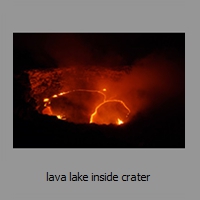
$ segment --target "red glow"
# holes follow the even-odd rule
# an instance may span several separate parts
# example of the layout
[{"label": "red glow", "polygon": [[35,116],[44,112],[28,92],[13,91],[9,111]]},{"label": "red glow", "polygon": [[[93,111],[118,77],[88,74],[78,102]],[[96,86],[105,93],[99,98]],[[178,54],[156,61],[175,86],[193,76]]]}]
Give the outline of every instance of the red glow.
[{"label": "red glow", "polygon": [[[33,70],[28,71],[32,90],[31,93],[37,104],[37,109],[40,113],[57,116],[61,119],[76,123],[116,124],[125,124],[138,113],[147,112],[162,103],[171,98],[175,98],[182,94],[184,90],[184,71],[176,67],[177,64],[162,56],[154,54],[140,60],[131,67],[130,70],[123,70],[125,67],[118,71],[105,68],[95,67],[88,69],[77,66],[67,68],[63,67],[55,69],[43,70]],[[76,89],[78,88],[85,88],[83,89]]]},{"label": "red glow", "polygon": [[[63,95],[69,94],[75,92],[88,92],[101,94],[103,97],[103,102],[102,102],[95,107],[94,111],[90,116],[90,121],[87,123],[106,124],[115,124],[120,125],[124,123],[124,121],[127,121],[127,118],[130,112],[130,110],[122,100],[114,99],[110,100],[106,100],[106,96],[103,92],[96,90],[77,89],[77,90],[68,91],[66,92],[62,92],[58,94],[53,95],[51,98],[45,98],[43,101],[45,102],[44,107],[46,107],[41,113],[49,115],[57,116],[58,119],[65,119],[65,116],[63,116],[59,113],[54,113],[51,108],[51,106],[49,106],[47,107],[47,102],[48,104],[49,105],[51,104],[51,100],[52,98],[56,98]],[[103,113],[99,114],[99,110],[105,109],[106,108],[107,111]],[[124,118],[123,122],[121,119],[118,118]],[[102,91],[106,91],[105,87]],[[111,113],[107,113],[108,110],[108,112],[112,112]]]},{"label": "red glow", "polygon": [[[99,115],[99,109],[100,109],[106,105],[106,104],[111,103],[118,103],[122,105],[122,106],[126,111],[124,115],[124,118],[128,117],[130,110],[123,101],[114,99],[112,100],[107,100],[98,105],[95,109],[94,114],[93,112],[90,118],[90,123],[105,124],[115,123],[119,125],[122,124],[122,120],[118,120],[119,114],[117,110],[112,108],[112,104],[111,106],[107,106],[103,112],[103,114]],[[120,109],[122,109],[121,107]]]}]

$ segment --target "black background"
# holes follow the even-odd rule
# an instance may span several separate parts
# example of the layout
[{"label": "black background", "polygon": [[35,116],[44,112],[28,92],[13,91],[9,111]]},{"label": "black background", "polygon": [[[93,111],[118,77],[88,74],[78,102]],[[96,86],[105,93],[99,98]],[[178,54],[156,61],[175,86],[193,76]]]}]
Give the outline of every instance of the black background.
[{"label": "black background", "polygon": [[149,111],[148,114],[138,113],[133,120],[128,123],[121,126],[88,124],[76,124],[58,120],[56,117],[39,114],[35,109],[36,105],[34,100],[30,94],[31,89],[28,76],[24,70],[37,69],[57,68],[61,65],[68,67],[74,65],[87,67],[93,65],[119,70],[125,65],[131,68],[136,61],[148,55],[153,52],[164,52],[170,59],[174,59],[180,63],[178,67],[185,71],[185,33],[102,33],[98,34],[92,33],[70,33],[66,34],[62,33],[13,33],[13,122],[14,120],[13,134],[14,138],[13,143],[14,148],[185,148],[185,94],[182,94],[181,99],[170,99],[157,108]]}]

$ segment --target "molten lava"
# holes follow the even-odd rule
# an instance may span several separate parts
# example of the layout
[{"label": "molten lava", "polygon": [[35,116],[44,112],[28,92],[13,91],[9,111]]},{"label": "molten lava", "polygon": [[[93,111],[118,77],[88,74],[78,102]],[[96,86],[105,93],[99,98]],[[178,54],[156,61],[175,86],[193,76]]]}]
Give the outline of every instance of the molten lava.
[{"label": "molten lava", "polygon": [[58,120],[59,119],[63,119],[62,118],[60,115],[57,115]]},{"label": "molten lava", "polygon": [[50,99],[46,98],[42,101],[45,102],[49,102],[49,100]]},{"label": "molten lava", "polygon": [[130,113],[130,110],[123,101],[114,99],[112,100],[106,100],[100,104],[96,107],[94,113],[92,113],[90,119],[90,123],[105,124],[110,124],[110,123],[119,125],[123,123],[123,122],[121,119],[119,122],[119,116],[123,118],[123,119],[127,121],[127,118]]},{"label": "molten lava", "polygon": [[[106,99],[106,96],[104,92],[107,92],[105,87],[102,91],[96,90],[91,90],[81,89],[71,90],[66,92],[62,92],[58,94],[54,94],[52,97],[43,99],[44,104],[44,108],[42,111],[43,114],[51,115],[55,116],[59,119],[70,121],[76,123],[85,123],[108,124],[113,124],[120,125],[128,121],[128,117],[130,113],[130,109],[127,106],[122,100],[114,99]],[[89,99],[92,100],[92,104],[86,101]]]},{"label": "molten lava", "polygon": [[119,125],[123,124],[124,122],[118,118],[117,123]]}]

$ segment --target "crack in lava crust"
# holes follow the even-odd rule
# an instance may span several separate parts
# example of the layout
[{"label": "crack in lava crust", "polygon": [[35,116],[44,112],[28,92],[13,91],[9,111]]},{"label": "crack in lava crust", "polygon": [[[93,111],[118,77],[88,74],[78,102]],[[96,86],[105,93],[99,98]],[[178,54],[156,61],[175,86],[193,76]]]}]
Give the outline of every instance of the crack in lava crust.
[{"label": "crack in lava crust", "polygon": [[[115,99],[111,100],[106,100],[100,104],[95,108],[95,112],[91,115],[90,119],[90,123],[94,123],[93,122],[95,123],[94,118],[98,113],[98,111],[101,107],[107,103],[119,103],[123,105],[123,106],[127,111],[127,113],[125,117],[127,118],[130,113],[130,110],[123,101]],[[120,125],[124,123],[125,122],[117,117],[116,121],[115,119],[115,124]],[[106,123],[107,124],[109,123],[103,122],[102,123],[102,124]]]},{"label": "crack in lava crust", "polygon": [[[50,115],[57,116],[58,119],[66,120],[68,121],[66,117],[59,113],[55,113],[52,111],[51,104],[52,100],[71,93],[80,92],[97,93],[103,96],[103,102],[99,103],[98,104],[95,108],[90,114],[89,120],[88,123],[105,124],[113,124],[120,125],[126,122],[127,122],[129,114],[130,114],[130,110],[122,100],[114,99],[112,99],[106,100],[106,94],[103,92],[106,92],[106,88],[105,88],[101,90],[103,91],[95,90],[79,89],[67,91],[68,92],[60,92],[62,93],[52,95],[50,98],[44,98],[43,100],[44,104],[44,108],[42,112],[44,114]],[[72,120],[72,122],[76,122]]]}]

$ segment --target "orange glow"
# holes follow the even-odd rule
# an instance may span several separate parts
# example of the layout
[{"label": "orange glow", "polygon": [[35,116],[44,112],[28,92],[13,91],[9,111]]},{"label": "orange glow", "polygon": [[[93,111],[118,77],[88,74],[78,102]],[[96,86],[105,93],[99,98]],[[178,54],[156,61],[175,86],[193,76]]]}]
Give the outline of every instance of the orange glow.
[{"label": "orange glow", "polygon": [[[95,119],[94,121],[95,116],[99,115],[98,114],[98,112],[99,108],[100,108],[107,103],[114,103],[114,102],[122,104],[124,108],[125,108],[127,112],[126,113],[126,117],[130,114],[130,110],[123,101],[115,99],[113,100],[107,100],[100,104],[96,107],[94,113],[93,112],[90,118],[90,123],[95,123]],[[123,121],[118,118],[116,124],[119,125],[123,123]],[[109,119],[106,123],[105,121],[101,123],[99,124],[109,124]],[[116,117],[118,116],[113,116]]]},{"label": "orange glow", "polygon": [[49,100],[49,98],[46,98],[42,101],[44,102],[48,102]]},{"label": "orange glow", "polygon": [[117,123],[119,125],[123,124],[124,122],[118,118]]},{"label": "orange glow", "polygon": [[[176,68],[177,63],[160,54],[158,55],[153,53],[137,61],[131,66],[127,67],[123,66],[119,67],[115,66],[117,70],[107,69],[102,63],[102,67],[96,66],[88,68],[76,66],[68,67],[62,66],[54,69],[42,70],[29,70],[28,72],[31,86],[31,95],[35,100],[37,105],[36,110],[41,113],[56,116],[61,115],[62,119],[74,123],[114,124],[119,125],[118,118],[125,124],[134,118],[139,113],[147,112],[166,102],[171,98],[175,98],[180,96],[185,92],[184,83],[184,70]],[[91,96],[88,92],[92,92]],[[47,83],[44,84],[44,79]]]},{"label": "orange glow", "polygon": [[61,115],[57,115],[58,120],[59,119],[62,119]]},{"label": "orange glow", "polygon": [[43,109],[42,114],[53,115],[53,114],[50,107],[45,107],[47,108]]},{"label": "orange glow", "polygon": [[[65,93],[66,92],[62,92],[57,95],[61,96],[65,94]],[[55,96],[54,94],[53,96]]]},{"label": "orange glow", "polygon": [[98,93],[104,96],[104,102],[106,99],[106,95],[102,92],[98,90],[94,90],[80,89],[76,89],[76,90],[65,92],[65,94],[73,92],[79,92],[77,91],[87,92]]},{"label": "orange glow", "polygon": [[[122,100],[114,99],[112,99],[106,100],[106,95],[102,92],[98,90],[76,89],[78,90],[73,90],[65,92],[62,92],[58,94],[53,95],[52,98],[56,98],[65,94],[67,94],[75,92],[85,92],[98,93],[102,95],[103,97],[103,102],[99,103],[95,108],[94,106],[94,112],[90,114],[90,118],[88,123],[105,124],[113,124],[120,125],[124,123],[124,119],[126,121],[128,120],[126,119],[130,113],[130,110]],[[50,106],[51,102],[51,99],[47,98],[45,98],[44,101],[45,102],[44,105],[45,109],[43,109],[42,113],[44,114],[56,116],[59,119],[63,119],[59,112],[54,113],[51,108]],[[105,112],[99,119],[99,110],[100,110],[104,108]],[[100,118],[103,118],[103,120],[101,119],[102,122],[99,121]],[[105,87],[102,91],[106,91]],[[123,119],[120,118],[122,117]],[[48,105],[47,103],[48,101]],[[105,105],[105,109],[104,107]]]}]

